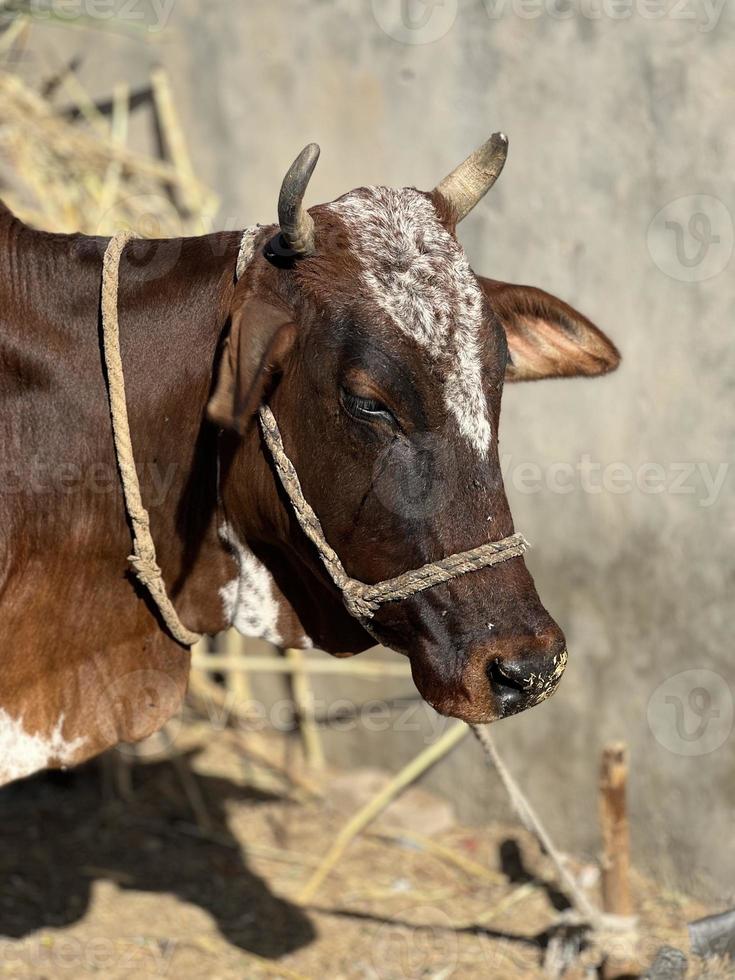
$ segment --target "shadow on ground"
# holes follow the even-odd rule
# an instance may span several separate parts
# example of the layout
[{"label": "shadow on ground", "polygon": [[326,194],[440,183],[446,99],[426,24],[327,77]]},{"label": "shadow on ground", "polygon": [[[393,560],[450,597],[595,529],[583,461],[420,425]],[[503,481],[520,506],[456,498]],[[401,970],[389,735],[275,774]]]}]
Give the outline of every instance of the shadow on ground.
[{"label": "shadow on ground", "polygon": [[196,774],[206,799],[213,825],[206,837],[199,836],[172,764],[163,762],[135,766],[135,797],[130,803],[103,803],[99,766],[93,765],[67,773],[41,775],[0,790],[0,822],[4,844],[0,853],[0,936],[19,939],[43,927],[61,928],[77,922],[87,912],[93,881],[108,878],[123,889],[172,894],[209,912],[223,936],[234,946],[273,960],[313,942],[315,931],[302,910],[273,895],[265,882],[247,867],[241,848],[227,826],[225,803],[237,800],[253,805],[284,801],[279,797],[214,776]]}]

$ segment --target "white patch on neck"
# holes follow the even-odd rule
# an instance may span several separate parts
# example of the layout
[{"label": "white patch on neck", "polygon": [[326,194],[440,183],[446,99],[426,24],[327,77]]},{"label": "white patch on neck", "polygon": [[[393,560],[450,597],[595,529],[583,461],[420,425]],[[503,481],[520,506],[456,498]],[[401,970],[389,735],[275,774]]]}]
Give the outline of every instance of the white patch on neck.
[{"label": "white patch on neck", "polygon": [[64,715],[60,716],[50,735],[30,734],[23,727],[22,718],[14,719],[4,709],[0,708],[0,785],[29,775],[45,768],[51,764],[64,766],[73,763],[76,754],[86,740],[83,736],[67,742],[62,735]]},{"label": "white patch on neck", "polygon": [[232,625],[243,635],[263,639],[275,645],[283,645],[278,629],[279,606],[273,592],[273,580],[265,566],[240,542],[230,524],[225,522],[220,529],[219,535],[237,560],[239,573],[237,578],[228,583],[219,590],[223,603],[227,622]]},{"label": "white patch on neck", "polygon": [[400,332],[413,339],[433,360],[446,360],[449,365],[444,397],[447,410],[455,416],[461,433],[471,443],[482,458],[487,456],[491,439],[491,430],[483,384],[480,353],[483,301],[480,289],[461,247],[442,225],[429,199],[416,190],[370,187],[350,193],[327,206],[348,225],[350,237],[362,268],[363,283],[372,298]]}]

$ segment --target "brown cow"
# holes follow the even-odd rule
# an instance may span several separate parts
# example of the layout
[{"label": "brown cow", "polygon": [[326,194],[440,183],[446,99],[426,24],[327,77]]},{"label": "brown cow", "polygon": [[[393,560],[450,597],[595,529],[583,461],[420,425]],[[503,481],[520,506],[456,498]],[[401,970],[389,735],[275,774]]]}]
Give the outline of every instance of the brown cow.
[{"label": "brown cow", "polygon": [[[248,269],[235,281],[240,232],[191,239],[132,242],[120,265],[120,334],[136,463],[167,588],[182,620],[191,630],[212,634],[231,626],[281,645],[357,654],[374,641],[348,613],[281,491],[255,421],[257,406],[268,400],[309,502],[350,576],[371,583],[513,532],[499,466],[498,425],[503,381],[605,373],[618,364],[614,345],[580,313],[542,290],[476,278],[455,235],[455,226],[492,184],[505,158],[506,138],[494,137],[431,192],[364,187],[306,213],[300,203],[318,151],[306,148],[284,182],[276,225],[251,232]],[[130,532],[117,477],[99,332],[102,239],[32,231],[0,205],[0,616],[3,644],[0,678],[0,783],[45,767],[75,764],[122,740],[140,739],[160,727],[179,705],[187,683],[190,654],[166,633],[149,598],[129,577]],[[542,606],[520,556],[381,607],[371,624],[382,643],[408,655],[419,692],[439,711],[477,723],[530,707],[554,689],[566,658],[563,634]]]}]

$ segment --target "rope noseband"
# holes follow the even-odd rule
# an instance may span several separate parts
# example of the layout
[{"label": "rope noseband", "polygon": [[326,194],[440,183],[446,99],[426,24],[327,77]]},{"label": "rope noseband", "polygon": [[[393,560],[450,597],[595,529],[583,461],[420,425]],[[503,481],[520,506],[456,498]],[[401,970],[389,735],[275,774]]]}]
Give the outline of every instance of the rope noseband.
[{"label": "rope noseband", "polygon": [[[372,585],[349,577],[336,553],[327,542],[318,517],[304,497],[296,470],[286,453],[278,426],[270,408],[263,404],[258,413],[264,442],[271,456],[280,481],[303,531],[316,548],[327,572],[341,594],[348,612],[372,633],[369,623],[382,604],[403,599],[469,572],[491,566],[522,555],[529,546],[521,533],[452,555]],[[130,433],[119,339],[118,307],[119,265],[124,246],[135,236],[129,232],[120,232],[109,241],[103,260],[101,303],[103,344],[113,435],[126,509],[132,526],[133,552],[128,558],[139,581],[146,587],[171,635],[183,645],[192,646],[201,638],[182,624],[166,590],[151,534],[149,515],[142,501]],[[253,256],[258,225],[243,232],[236,268],[236,278],[240,278]]]}]

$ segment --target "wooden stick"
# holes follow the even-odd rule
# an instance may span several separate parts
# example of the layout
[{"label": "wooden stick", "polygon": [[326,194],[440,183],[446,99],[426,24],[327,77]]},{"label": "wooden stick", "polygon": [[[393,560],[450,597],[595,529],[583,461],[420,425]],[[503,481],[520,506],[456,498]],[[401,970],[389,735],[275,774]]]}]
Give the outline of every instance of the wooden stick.
[{"label": "wooden stick", "polygon": [[200,787],[195,775],[189,767],[189,763],[181,755],[173,753],[170,758],[173,767],[176,772],[195,818],[197,827],[205,833],[212,831],[212,822]]},{"label": "wooden stick", "polygon": [[204,700],[209,692],[209,687],[212,683],[208,677],[206,664],[208,645],[208,639],[203,638],[191,648],[191,665],[188,690],[196,699]]},{"label": "wooden stick", "polygon": [[[306,673],[351,675],[357,677],[392,677],[411,678],[411,670],[407,664],[372,660],[360,661],[355,658],[343,659],[329,659],[319,658],[304,659],[300,669]],[[285,673],[294,673],[294,661],[255,655],[243,657],[226,654],[205,654],[198,644],[192,655],[192,667],[202,670],[227,672],[241,671]]]},{"label": "wooden stick", "polygon": [[297,901],[302,904],[310,902],[323,882],[338,862],[351,841],[384,809],[409,785],[434,764],[449,753],[458,743],[464,739],[470,730],[464,723],[460,722],[451,727],[435,742],[425,749],[389,781],[383,789],[345,824],[319,866],[299,894]]},{"label": "wooden stick", "polygon": [[[128,803],[132,802],[135,796],[132,776],[133,760],[130,756],[121,752],[116,747],[102,756],[104,783],[107,801]],[[132,745],[126,747],[134,753],[136,749]]]},{"label": "wooden stick", "polygon": [[174,102],[169,76],[163,67],[157,67],[151,74],[151,83],[157,115],[166,150],[181,180],[180,191],[183,205],[190,214],[195,214],[205,209],[201,191],[201,186],[196,179],[191,159],[184,134]]},{"label": "wooden stick", "polygon": [[61,85],[77,108],[81,115],[103,140],[107,140],[110,130],[107,120],[97,107],[93,100],[73,70],[64,72],[61,76]]},{"label": "wooden stick", "polygon": [[630,891],[630,852],[629,829],[626,802],[626,788],[628,768],[626,747],[624,743],[610,743],[603,748],[599,788],[599,814],[602,842],[602,855],[601,860],[603,909],[607,912],[628,917],[634,913]]},{"label": "wooden stick", "polygon": [[[253,720],[233,703],[232,695],[211,680],[200,670],[190,675],[189,693],[195,701],[199,701],[200,709],[206,714],[213,705],[226,714],[225,723],[238,724],[246,728]],[[228,741],[235,751],[274,772],[311,797],[319,798],[323,795],[321,789],[303,775],[296,772],[289,772],[268,755],[256,749],[250,741],[246,744],[242,743],[243,731],[230,730],[222,733],[223,737],[229,736]]]},{"label": "wooden stick", "polygon": [[[243,704],[252,700],[252,690],[248,671],[244,670],[226,672],[227,683],[238,702]],[[246,653],[244,639],[235,629],[230,629],[225,636],[226,655],[231,656],[236,659],[245,659]]]},{"label": "wooden stick", "polygon": [[12,22],[0,37],[0,55],[5,55],[12,48],[15,43],[27,30],[30,25],[30,18],[21,15],[17,15]]},{"label": "wooden stick", "polygon": [[[129,111],[129,89],[127,83],[116,84],[113,90],[113,101],[112,118],[110,130],[110,139],[117,146],[123,146],[127,143]],[[122,166],[119,161],[111,161],[108,165],[100,194],[99,205],[99,217],[102,222],[117,200],[122,174]]]},{"label": "wooden stick", "polygon": [[293,669],[291,676],[291,685],[292,695],[296,709],[304,751],[305,758],[308,766],[315,770],[324,770],[325,760],[319,727],[315,719],[314,700],[308,674],[304,669],[305,661],[303,649],[290,648],[285,651],[286,660],[291,662]]}]

